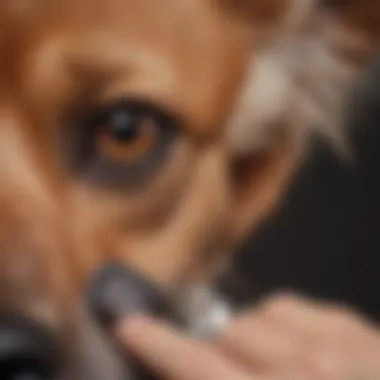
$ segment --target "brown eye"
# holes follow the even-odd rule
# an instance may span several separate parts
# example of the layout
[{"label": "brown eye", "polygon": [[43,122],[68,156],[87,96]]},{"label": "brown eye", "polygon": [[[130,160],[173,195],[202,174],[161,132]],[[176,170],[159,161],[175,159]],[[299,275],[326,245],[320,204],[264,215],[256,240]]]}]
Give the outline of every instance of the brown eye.
[{"label": "brown eye", "polygon": [[69,136],[69,145],[75,148],[70,155],[70,164],[78,177],[106,186],[111,185],[134,185],[150,179],[152,175],[158,173],[160,166],[164,165],[173,145],[179,136],[178,120],[161,110],[144,103],[122,100],[101,108],[86,110],[83,116],[78,118],[73,124],[75,133]]},{"label": "brown eye", "polygon": [[135,112],[131,112],[125,109],[115,109],[108,114],[103,121],[97,133],[95,133],[95,148],[100,155],[112,161],[122,163],[133,163],[142,159],[150,153],[155,147],[157,142],[160,127],[155,119],[148,115],[141,115]]}]

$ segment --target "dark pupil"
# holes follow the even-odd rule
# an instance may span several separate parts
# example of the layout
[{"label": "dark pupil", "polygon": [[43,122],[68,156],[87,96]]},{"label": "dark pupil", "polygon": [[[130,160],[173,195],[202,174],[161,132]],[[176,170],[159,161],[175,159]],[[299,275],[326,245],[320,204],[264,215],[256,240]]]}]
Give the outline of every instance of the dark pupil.
[{"label": "dark pupil", "polygon": [[139,129],[140,121],[138,115],[122,110],[117,110],[110,113],[109,118],[108,125],[110,129],[110,133],[115,140],[122,142],[128,142],[136,138],[140,132]]}]

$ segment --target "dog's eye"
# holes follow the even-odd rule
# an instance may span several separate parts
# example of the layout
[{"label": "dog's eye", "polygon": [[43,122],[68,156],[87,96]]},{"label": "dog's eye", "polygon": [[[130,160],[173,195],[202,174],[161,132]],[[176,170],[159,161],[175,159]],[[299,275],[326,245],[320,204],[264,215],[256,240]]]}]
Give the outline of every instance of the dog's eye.
[{"label": "dog's eye", "polygon": [[120,101],[107,106],[89,110],[80,122],[76,122],[74,141],[73,163],[75,171],[83,178],[105,185],[124,185],[134,184],[138,181],[149,179],[159,168],[164,162],[179,131],[175,118],[168,115],[155,107],[135,102]]},{"label": "dog's eye", "polygon": [[109,111],[99,120],[95,120],[95,128],[94,135],[96,152],[108,160],[123,164],[133,164],[142,159],[151,152],[155,148],[162,126],[159,120],[155,119],[152,115],[148,115],[123,107],[118,107]]}]

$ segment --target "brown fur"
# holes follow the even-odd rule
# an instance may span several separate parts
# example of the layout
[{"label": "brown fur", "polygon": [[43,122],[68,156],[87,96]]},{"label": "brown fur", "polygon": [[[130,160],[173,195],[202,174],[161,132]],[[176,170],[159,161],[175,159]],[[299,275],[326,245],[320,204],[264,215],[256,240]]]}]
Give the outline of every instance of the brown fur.
[{"label": "brown fur", "polygon": [[[122,259],[171,291],[176,292],[213,275],[220,260],[219,252],[232,247],[265,218],[281,196],[302,155],[305,127],[325,115],[322,109],[311,112],[304,102],[304,90],[314,86],[312,79],[325,75],[324,70],[312,71],[300,56],[285,113],[267,129],[270,145],[238,156],[231,147],[226,132],[240,92],[246,80],[244,75],[253,57],[285,35],[307,39],[315,30],[332,51],[356,69],[375,46],[379,37],[380,6],[373,0],[349,1],[328,11],[330,23],[323,20],[326,10],[316,1],[299,21],[286,18],[296,2],[289,0],[226,1],[186,0],[155,0],[33,0],[27,1],[3,0],[0,5],[0,195],[1,307],[26,310],[67,328],[71,326],[68,314],[75,315],[76,302],[82,295],[83,286],[94,269],[113,257]],[[178,116],[182,123],[181,139],[160,171],[136,192],[127,191],[123,193],[105,190],[83,180],[76,180],[62,163],[69,152],[60,150],[60,140],[67,131],[66,116],[89,102],[101,103],[126,95],[146,99]]]}]

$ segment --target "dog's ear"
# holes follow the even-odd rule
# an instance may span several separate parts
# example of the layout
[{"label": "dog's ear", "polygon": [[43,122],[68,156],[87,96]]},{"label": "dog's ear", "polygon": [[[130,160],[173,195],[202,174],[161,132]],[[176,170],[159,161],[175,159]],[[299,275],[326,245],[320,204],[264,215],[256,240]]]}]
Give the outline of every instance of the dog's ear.
[{"label": "dog's ear", "polygon": [[334,29],[334,33],[339,34],[342,51],[360,63],[360,59],[365,59],[374,49],[378,49],[380,34],[380,0],[216,0],[221,7],[232,15],[250,24],[253,29],[259,29],[268,26],[277,26],[282,24],[285,19],[296,22],[298,17],[308,20],[313,24],[312,20],[317,18],[323,22],[319,26],[320,28],[325,21],[325,28]]},{"label": "dog's ear", "polygon": [[333,16],[340,20],[342,25],[353,32],[363,35],[372,40],[378,40],[380,36],[380,2],[377,0],[323,0],[322,4],[326,10],[330,11]]},{"label": "dog's ear", "polygon": [[[316,131],[329,134],[338,144],[342,132],[340,127],[334,128],[340,121],[341,102],[345,98],[348,81],[354,83],[361,68],[379,47],[380,37],[380,0],[218,0],[225,10],[250,26],[254,32],[268,26],[276,31],[274,38],[280,37],[289,31],[295,39],[302,42],[300,60],[296,64],[302,75],[302,81],[295,83],[295,90],[312,91],[298,93],[297,104],[299,109],[304,106],[301,124],[316,125],[324,125]],[[232,239],[242,239],[247,233],[269,215],[284,192],[293,172],[297,169],[302,153],[293,144],[289,130],[285,127],[282,132],[274,138],[275,144],[266,153],[246,154],[234,163],[234,210],[231,219]],[[333,97],[326,103],[326,98],[320,105],[318,97],[314,99],[312,95],[325,88],[329,89],[328,95]],[[250,144],[249,133],[245,130],[240,132],[240,142]],[[273,76],[272,86],[277,77],[275,71],[265,70],[266,75]],[[269,96],[269,105],[273,110],[275,97]],[[310,109],[310,99],[316,102]],[[312,107],[317,111],[309,114]],[[255,112],[259,111],[256,103]],[[262,99],[266,92],[260,94]],[[293,125],[293,119],[288,122]]]},{"label": "dog's ear", "polygon": [[366,59],[380,47],[380,0],[321,0],[321,6],[330,16],[330,20],[334,23],[336,32],[338,39],[338,33],[340,38],[342,53],[346,54],[349,59],[355,61],[359,64],[364,63]]}]

